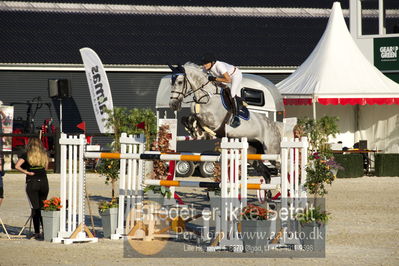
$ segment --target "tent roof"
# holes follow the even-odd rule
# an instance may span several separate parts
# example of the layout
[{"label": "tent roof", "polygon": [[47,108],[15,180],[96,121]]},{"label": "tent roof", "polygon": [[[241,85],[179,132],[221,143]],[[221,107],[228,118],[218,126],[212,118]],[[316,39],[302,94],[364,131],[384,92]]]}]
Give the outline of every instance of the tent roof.
[{"label": "tent roof", "polygon": [[301,66],[297,70],[284,80],[277,84],[277,86],[284,97],[285,104],[311,104],[312,98],[317,100],[321,104],[359,104],[363,105],[368,104],[399,104],[399,85],[387,77],[369,62],[361,52],[352,38],[346,26],[339,2],[335,2],[325,31],[314,50]]}]

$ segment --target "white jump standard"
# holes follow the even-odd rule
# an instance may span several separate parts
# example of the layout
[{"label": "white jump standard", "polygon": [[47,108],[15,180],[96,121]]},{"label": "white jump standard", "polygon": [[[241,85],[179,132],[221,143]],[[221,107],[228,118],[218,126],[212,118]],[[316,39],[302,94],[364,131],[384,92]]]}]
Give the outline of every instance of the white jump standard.
[{"label": "white jump standard", "polygon": [[62,208],[60,210],[60,226],[58,232],[57,237],[53,238],[53,243],[59,243],[70,244],[76,242],[96,242],[98,241],[87,228],[85,224],[85,181],[86,183],[85,172],[84,151],[86,143],[86,140],[84,135],[67,137],[66,134],[61,134],[60,142],[61,158],[61,168],[60,195]]}]

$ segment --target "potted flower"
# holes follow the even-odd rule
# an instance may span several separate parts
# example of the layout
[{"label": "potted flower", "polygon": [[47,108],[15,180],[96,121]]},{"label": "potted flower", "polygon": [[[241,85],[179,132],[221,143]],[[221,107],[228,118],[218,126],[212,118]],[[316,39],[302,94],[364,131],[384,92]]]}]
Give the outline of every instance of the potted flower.
[{"label": "potted flower", "polygon": [[111,234],[115,233],[116,227],[117,229],[118,208],[118,203],[116,199],[112,199],[111,201],[101,201],[99,204],[99,215],[100,213],[103,229],[103,236],[107,238],[111,237]]},{"label": "potted flower", "polygon": [[308,251],[321,252],[325,250],[326,223],[328,222],[329,216],[328,212],[322,211],[320,207],[307,208],[304,213],[298,215],[298,219],[301,225],[301,232],[300,236],[302,241],[303,248]]},{"label": "potted flower", "polygon": [[262,251],[268,243],[269,238],[275,233],[276,229],[276,214],[275,212],[262,207],[251,204],[249,204],[243,208],[241,215],[241,234],[243,241],[244,249],[248,251],[248,249],[253,250],[258,250],[260,247]]},{"label": "potted flower", "polygon": [[60,213],[59,211],[62,207],[60,198],[56,197],[52,197],[51,199],[43,201],[43,206],[41,211],[41,215],[43,220],[43,224],[44,240],[47,241],[52,241],[53,238],[58,236],[57,235],[58,231],[60,227]]}]

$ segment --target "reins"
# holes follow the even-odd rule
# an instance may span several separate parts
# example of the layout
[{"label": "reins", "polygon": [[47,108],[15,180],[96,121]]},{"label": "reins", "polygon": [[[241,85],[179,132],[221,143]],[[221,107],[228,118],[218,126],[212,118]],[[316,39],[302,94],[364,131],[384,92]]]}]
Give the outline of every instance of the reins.
[{"label": "reins", "polygon": [[[204,90],[204,87],[208,85],[211,81],[208,81],[199,87],[195,89],[193,89],[194,86],[187,76],[186,72],[183,74],[184,78],[184,82],[182,91],[177,91],[173,90],[171,91],[172,95],[171,95],[170,99],[175,99],[179,100],[181,94],[182,96],[183,94],[183,100],[187,97],[199,91],[203,92],[203,94],[198,100],[194,94],[193,96],[193,100],[191,101],[183,102],[186,103],[192,103],[194,102],[198,104],[207,104],[212,96],[210,92]],[[215,85],[216,90],[215,91],[216,95],[220,94],[218,86]],[[208,99],[206,101],[202,101],[203,97]],[[190,86],[190,90],[188,90],[188,83]],[[177,96],[173,96],[174,93],[178,94]]]}]

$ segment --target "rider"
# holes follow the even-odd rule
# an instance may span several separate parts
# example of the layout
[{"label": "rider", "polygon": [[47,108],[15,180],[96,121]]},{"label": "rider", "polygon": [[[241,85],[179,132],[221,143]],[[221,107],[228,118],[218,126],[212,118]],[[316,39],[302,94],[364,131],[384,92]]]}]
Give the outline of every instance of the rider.
[{"label": "rider", "polygon": [[242,74],[240,70],[236,67],[227,63],[220,61],[216,60],[216,58],[212,53],[207,53],[202,56],[201,60],[204,70],[211,74],[208,78],[209,81],[213,81],[220,82],[226,85],[226,84],[231,83],[230,88],[231,96],[233,100],[232,108],[233,114],[233,118],[230,123],[230,126],[237,127],[241,124],[238,116],[239,110],[238,102],[237,101],[239,97],[240,87],[239,87],[242,80]]}]

